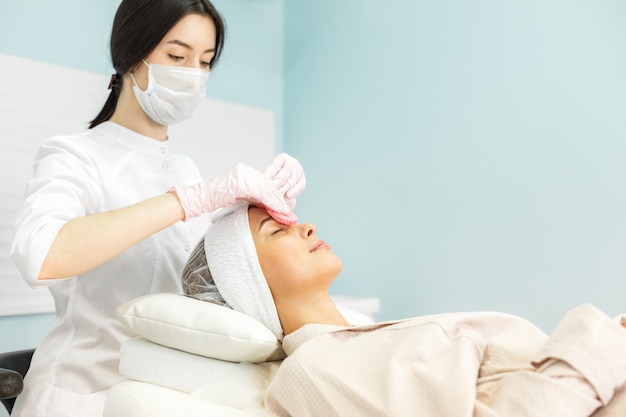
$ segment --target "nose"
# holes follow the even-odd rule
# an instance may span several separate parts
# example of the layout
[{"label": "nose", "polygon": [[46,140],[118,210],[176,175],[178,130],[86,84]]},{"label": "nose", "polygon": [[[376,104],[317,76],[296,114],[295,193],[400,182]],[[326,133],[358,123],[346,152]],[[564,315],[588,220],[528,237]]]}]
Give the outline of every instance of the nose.
[{"label": "nose", "polygon": [[184,65],[189,68],[197,68],[201,69],[202,67],[202,55],[190,55],[186,61]]},{"label": "nose", "polygon": [[302,236],[306,238],[313,237],[316,233],[316,226],[313,224],[308,223],[306,224],[302,224],[301,231]]},{"label": "nose", "polygon": [[189,61],[185,63],[185,66],[189,68],[201,68],[200,61],[198,60],[187,60]]}]

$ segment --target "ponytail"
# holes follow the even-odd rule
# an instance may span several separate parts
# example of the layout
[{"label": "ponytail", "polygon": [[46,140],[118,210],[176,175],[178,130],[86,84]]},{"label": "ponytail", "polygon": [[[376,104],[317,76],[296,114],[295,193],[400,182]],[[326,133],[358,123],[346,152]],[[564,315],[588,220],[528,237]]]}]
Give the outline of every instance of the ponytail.
[{"label": "ponytail", "polygon": [[103,107],[98,115],[90,122],[89,129],[93,128],[98,125],[110,119],[112,116],[116,108],[123,80],[119,72],[112,75],[109,86],[109,88],[111,91]]}]

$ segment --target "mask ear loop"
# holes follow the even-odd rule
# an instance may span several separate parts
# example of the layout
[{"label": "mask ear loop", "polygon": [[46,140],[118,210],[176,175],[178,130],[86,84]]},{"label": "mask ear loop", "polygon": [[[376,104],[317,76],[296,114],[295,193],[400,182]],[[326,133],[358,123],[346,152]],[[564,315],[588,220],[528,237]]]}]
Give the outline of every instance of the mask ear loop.
[{"label": "mask ear loop", "polygon": [[[145,90],[141,91],[146,91],[151,88],[152,80],[151,69],[151,65],[144,60],[141,61],[148,67],[148,85]],[[134,76],[132,72],[128,72],[133,82],[134,86],[140,89],[141,90],[141,89],[138,85]]]}]

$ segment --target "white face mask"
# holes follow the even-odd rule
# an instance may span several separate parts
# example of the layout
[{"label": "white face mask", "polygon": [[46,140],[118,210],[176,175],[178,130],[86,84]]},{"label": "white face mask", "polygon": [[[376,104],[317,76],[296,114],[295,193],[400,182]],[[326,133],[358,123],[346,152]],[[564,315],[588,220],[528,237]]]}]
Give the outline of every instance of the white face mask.
[{"label": "white face mask", "polygon": [[130,74],[134,84],[133,89],[136,97],[143,111],[155,122],[166,126],[186,120],[192,117],[195,111],[205,96],[205,88],[210,72],[197,68],[149,64],[144,61],[148,68],[148,86],[144,91],[139,88],[133,75]]}]

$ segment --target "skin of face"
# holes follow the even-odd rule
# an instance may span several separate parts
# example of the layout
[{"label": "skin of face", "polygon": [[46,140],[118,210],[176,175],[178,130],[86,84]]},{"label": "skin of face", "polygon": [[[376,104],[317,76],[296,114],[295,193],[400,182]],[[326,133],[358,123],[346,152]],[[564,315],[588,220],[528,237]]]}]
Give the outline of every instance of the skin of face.
[{"label": "skin of face", "polygon": [[[212,18],[195,14],[189,14],[176,23],[148,56],[143,59],[148,63],[152,64],[198,68],[210,71],[209,63],[215,54],[216,36],[216,28]],[[168,127],[155,122],[146,115],[141,108],[134,94],[133,89],[134,84],[128,72],[125,76],[122,90],[115,110],[110,120],[144,135],[160,140],[167,140]],[[148,84],[148,66],[141,62],[131,71],[140,89],[145,90]]]},{"label": "skin of face", "polygon": [[251,207],[248,212],[250,228],[260,264],[273,296],[276,301],[286,298],[291,299],[312,299],[317,295],[327,297],[328,288],[340,271],[342,266],[340,258],[332,252],[330,246],[316,236],[316,227],[312,224],[296,224],[289,226],[279,223],[270,217],[265,209]]},{"label": "skin of face", "polygon": [[[208,71],[210,70],[210,63],[215,54],[216,27],[212,20],[208,17],[195,14],[189,14],[181,19],[164,37],[155,48],[144,60],[149,64],[154,64],[198,68]],[[148,67],[142,62],[134,69],[133,74],[139,87],[145,90],[148,83]]]}]

